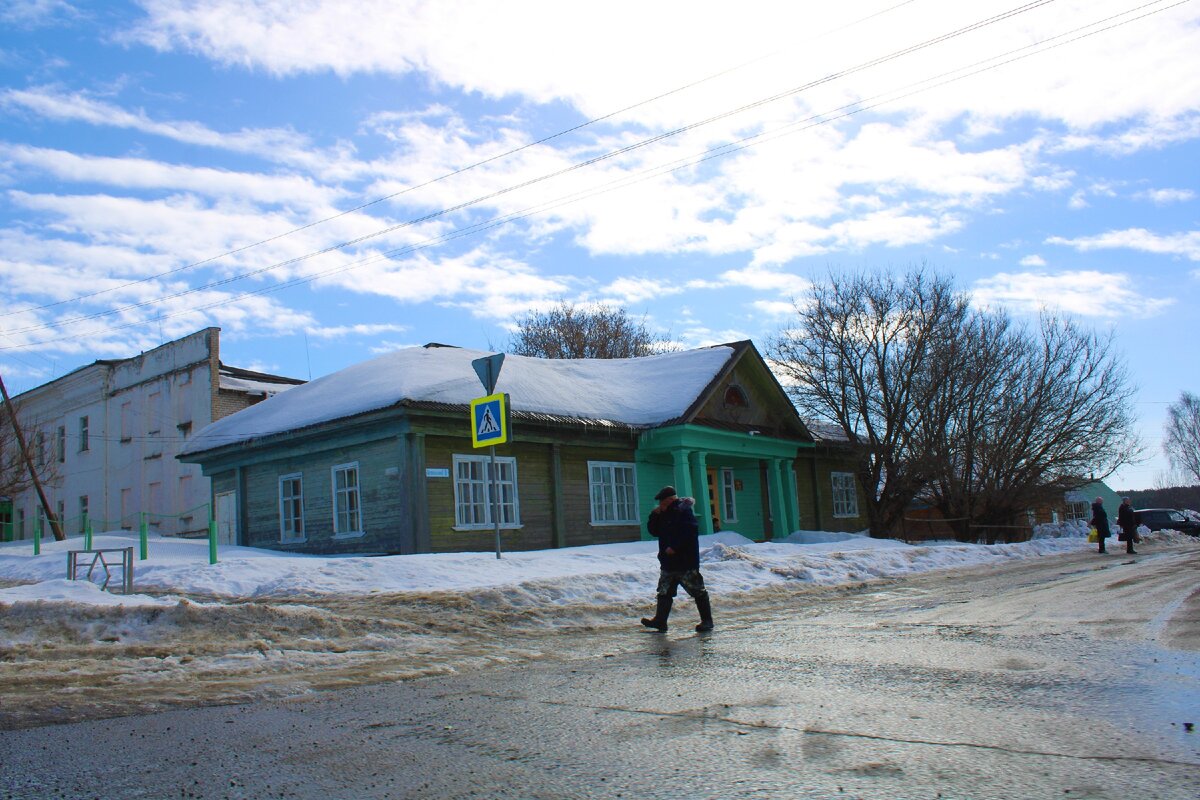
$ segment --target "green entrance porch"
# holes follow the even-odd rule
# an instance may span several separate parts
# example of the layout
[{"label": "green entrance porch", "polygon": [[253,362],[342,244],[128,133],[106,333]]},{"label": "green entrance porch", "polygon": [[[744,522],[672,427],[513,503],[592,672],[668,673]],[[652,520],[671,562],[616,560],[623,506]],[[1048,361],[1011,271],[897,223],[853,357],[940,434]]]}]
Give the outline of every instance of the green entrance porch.
[{"label": "green entrance porch", "polygon": [[680,497],[694,497],[701,534],[710,534],[720,530],[732,530],[757,541],[786,536],[801,526],[795,465],[800,450],[814,447],[812,442],[768,436],[754,430],[727,430],[698,425],[685,424],[645,431],[640,438],[636,455],[640,501],[642,509],[652,509],[656,504],[652,497],[664,484],[674,485]]}]

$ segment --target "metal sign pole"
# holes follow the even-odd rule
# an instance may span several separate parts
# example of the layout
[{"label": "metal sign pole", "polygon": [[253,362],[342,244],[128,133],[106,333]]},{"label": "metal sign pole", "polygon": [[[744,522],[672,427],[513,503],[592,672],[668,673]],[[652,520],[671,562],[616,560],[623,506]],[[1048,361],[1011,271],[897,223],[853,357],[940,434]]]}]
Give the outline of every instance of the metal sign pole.
[{"label": "metal sign pole", "polygon": [[501,560],[500,509],[500,483],[498,479],[495,452],[495,446],[490,446],[491,487],[493,498],[493,513],[495,540],[496,558]]}]

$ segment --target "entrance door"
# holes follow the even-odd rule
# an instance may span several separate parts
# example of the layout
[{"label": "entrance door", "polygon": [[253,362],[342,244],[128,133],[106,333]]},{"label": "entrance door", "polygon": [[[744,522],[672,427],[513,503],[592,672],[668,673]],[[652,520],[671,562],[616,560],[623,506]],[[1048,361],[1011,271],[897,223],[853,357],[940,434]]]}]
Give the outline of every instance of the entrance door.
[{"label": "entrance door", "polygon": [[707,470],[707,477],[709,504],[709,510],[714,532],[722,530],[721,521],[719,497],[719,487],[717,479],[717,468],[708,467]]},{"label": "entrance door", "polygon": [[237,545],[237,502],[236,491],[217,493],[215,498],[217,533],[218,544]]}]

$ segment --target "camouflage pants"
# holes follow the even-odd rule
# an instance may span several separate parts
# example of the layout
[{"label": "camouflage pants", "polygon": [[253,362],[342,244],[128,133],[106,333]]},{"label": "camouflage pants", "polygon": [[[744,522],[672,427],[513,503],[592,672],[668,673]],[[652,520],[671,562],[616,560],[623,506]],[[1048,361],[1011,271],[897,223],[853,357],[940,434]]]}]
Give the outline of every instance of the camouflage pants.
[{"label": "camouflage pants", "polygon": [[661,597],[675,597],[678,587],[682,585],[684,589],[691,597],[695,598],[706,594],[703,577],[699,569],[683,571],[674,571],[660,570],[660,577],[657,587],[656,594]]}]

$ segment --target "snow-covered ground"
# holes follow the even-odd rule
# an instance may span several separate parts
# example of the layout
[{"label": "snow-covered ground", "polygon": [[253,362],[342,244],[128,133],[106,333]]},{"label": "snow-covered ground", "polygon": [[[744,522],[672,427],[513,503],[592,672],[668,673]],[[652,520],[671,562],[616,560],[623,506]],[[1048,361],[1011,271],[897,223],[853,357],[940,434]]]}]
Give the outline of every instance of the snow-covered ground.
[{"label": "snow-covered ground", "polygon": [[[498,560],[492,552],[376,557],[297,556],[250,548],[221,547],[218,564],[209,564],[207,541],[151,537],[146,561],[135,561],[134,592],[127,596],[102,591],[93,582],[66,580],[66,551],[83,547],[78,537],[62,542],[45,541],[37,557],[29,541],[0,545],[0,658],[0,728],[136,713],[169,707],[249,701],[364,683],[421,677],[546,658],[569,659],[636,646],[637,618],[652,611],[657,574],[655,541],[532,552],[509,552]],[[1047,556],[1082,556],[1090,550],[1081,524],[1042,529],[1032,542],[989,546],[940,542],[914,545],[856,535],[798,531],[783,541],[757,544],[731,531],[701,538],[702,567],[720,620],[811,608],[842,587],[940,570],[949,577],[961,569],[1030,563]],[[1200,547],[1200,540],[1172,532],[1146,535],[1146,549]],[[690,634],[696,610],[682,597],[671,636]],[[138,547],[137,536],[116,532],[94,536],[94,547]],[[1075,594],[1050,602],[1069,607]]]},{"label": "snow-covered ground", "polygon": [[[26,583],[0,590],[0,605],[31,602],[137,606],[174,604],[185,596],[208,603],[382,593],[499,591],[511,606],[590,604],[606,605],[647,599],[657,581],[656,542],[646,541],[505,554],[499,560],[490,552],[369,557],[331,557],[292,555],[247,547],[221,546],[218,564],[209,564],[207,541],[150,537],[147,561],[136,560],[138,537],[124,532],[97,534],[92,545],[97,548],[135,547],[134,594],[126,596],[101,591],[93,582],[66,580],[66,551],[83,548],[81,539],[43,542],[40,555],[34,556],[29,541],[0,545],[0,581]],[[957,567],[968,567],[1090,548],[1081,522],[1040,527],[1032,541],[1018,544],[976,545],[942,541],[913,545],[856,534],[798,531],[783,540],[757,544],[734,531],[701,537],[702,569],[711,592],[724,597],[782,585],[839,585]],[[1143,529],[1148,542],[1195,543],[1195,538],[1173,532],[1150,533]]]}]

